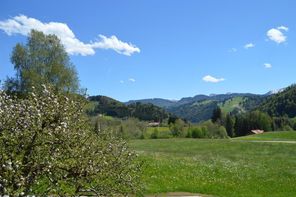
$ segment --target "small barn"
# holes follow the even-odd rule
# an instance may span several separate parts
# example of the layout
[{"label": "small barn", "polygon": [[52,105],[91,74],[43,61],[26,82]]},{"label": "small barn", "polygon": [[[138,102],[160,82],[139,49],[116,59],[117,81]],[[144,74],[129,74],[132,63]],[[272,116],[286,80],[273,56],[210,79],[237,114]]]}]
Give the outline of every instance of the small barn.
[{"label": "small barn", "polygon": [[264,132],[264,130],[254,129],[256,130],[251,130],[251,133],[254,134],[260,134]]}]

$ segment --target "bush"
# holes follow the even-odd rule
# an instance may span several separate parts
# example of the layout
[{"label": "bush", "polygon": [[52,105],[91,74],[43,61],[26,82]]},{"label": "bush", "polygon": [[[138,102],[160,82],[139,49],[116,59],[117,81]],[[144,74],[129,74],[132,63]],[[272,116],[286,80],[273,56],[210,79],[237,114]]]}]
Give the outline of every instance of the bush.
[{"label": "bush", "polygon": [[194,138],[204,138],[206,137],[206,133],[203,132],[205,131],[201,129],[203,128],[197,127],[193,127],[195,128],[190,128],[191,137]]},{"label": "bush", "polygon": [[152,132],[150,138],[153,139],[157,139],[158,137],[158,133],[159,133],[157,128],[155,128],[153,132],[153,134]]},{"label": "bush", "polygon": [[213,131],[215,131],[214,136],[214,137],[221,138],[227,138],[228,134],[227,136],[227,132],[224,126],[220,126],[215,130]]},{"label": "bush", "polygon": [[170,124],[170,128],[172,136],[177,137],[184,137],[186,136],[184,127],[185,127],[185,122],[183,121],[184,120],[178,119],[174,122],[176,123]]},{"label": "bush", "polygon": [[227,138],[228,135],[227,134],[225,127],[221,126],[217,124],[215,124],[210,121],[207,121],[202,124],[202,129],[205,134],[206,137],[211,138]]},{"label": "bush", "polygon": [[192,136],[191,129],[188,129],[187,131],[186,138],[191,138]]},{"label": "bush", "polygon": [[122,129],[122,131],[119,131],[123,133],[123,138],[128,139],[140,139],[143,137],[146,130],[146,123],[144,122],[142,122],[135,118],[129,118],[126,120],[122,121],[120,129]]},{"label": "bush", "polygon": [[293,127],[292,129],[289,125],[285,125],[282,129],[284,131],[293,131]]},{"label": "bush", "polygon": [[136,155],[128,150],[126,142],[116,138],[106,132],[101,132],[99,135],[92,131],[86,119],[84,118],[82,105],[79,100],[71,100],[67,97],[59,93],[53,94],[51,90],[44,87],[43,91],[39,93],[34,92],[24,99],[20,99],[9,96],[3,92],[0,92],[0,196],[5,195],[19,196],[24,195],[59,195],[63,196],[78,195],[91,195],[102,196],[123,194],[124,195],[139,192],[139,176],[140,164],[136,159]]}]

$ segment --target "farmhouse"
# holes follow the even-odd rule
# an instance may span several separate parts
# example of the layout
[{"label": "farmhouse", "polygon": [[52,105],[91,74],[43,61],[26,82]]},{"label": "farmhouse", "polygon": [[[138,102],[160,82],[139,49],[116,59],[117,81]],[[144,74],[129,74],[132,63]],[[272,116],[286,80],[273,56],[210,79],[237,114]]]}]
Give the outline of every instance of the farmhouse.
[{"label": "farmhouse", "polygon": [[251,130],[251,133],[256,134],[260,134],[264,132],[264,130],[261,130],[257,129],[255,130]]},{"label": "farmhouse", "polygon": [[147,124],[149,125],[147,126],[152,127],[158,127],[160,124],[160,122],[151,122]]}]

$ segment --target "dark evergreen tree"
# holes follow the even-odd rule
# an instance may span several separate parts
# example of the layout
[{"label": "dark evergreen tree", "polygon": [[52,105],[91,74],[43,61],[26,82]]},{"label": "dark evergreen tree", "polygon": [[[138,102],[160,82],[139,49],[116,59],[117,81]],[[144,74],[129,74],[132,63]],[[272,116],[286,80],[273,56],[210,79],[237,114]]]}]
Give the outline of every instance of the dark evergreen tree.
[{"label": "dark evergreen tree", "polygon": [[222,118],[222,112],[220,107],[218,107],[214,109],[213,112],[211,119],[213,123],[219,123],[220,125]]},{"label": "dark evergreen tree", "polygon": [[236,136],[243,136],[249,134],[251,134],[251,130],[259,129],[262,130],[267,131],[271,131],[272,129],[272,120],[268,114],[258,111],[255,111],[244,114],[243,114],[236,116],[235,120],[234,131]]},{"label": "dark evergreen tree", "polygon": [[225,128],[229,137],[234,137],[234,121],[232,117],[228,114],[226,116],[225,124]]},{"label": "dark evergreen tree", "polygon": [[173,115],[169,117],[168,120],[168,124],[171,125],[169,124],[174,124],[178,118],[179,117]]}]

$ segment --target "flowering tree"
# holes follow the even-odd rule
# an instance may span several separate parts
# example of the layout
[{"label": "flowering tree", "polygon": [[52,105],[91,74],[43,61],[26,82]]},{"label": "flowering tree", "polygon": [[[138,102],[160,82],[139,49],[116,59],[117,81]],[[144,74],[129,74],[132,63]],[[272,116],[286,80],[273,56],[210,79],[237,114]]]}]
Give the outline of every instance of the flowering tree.
[{"label": "flowering tree", "polygon": [[44,86],[43,91],[39,93],[33,92],[25,99],[20,99],[8,95],[4,92],[0,92],[0,196],[5,194],[14,195],[42,194],[61,195],[112,195],[138,193],[139,189],[139,178],[140,162],[138,162],[134,153],[128,150],[126,142],[119,139],[114,138],[106,133],[97,134],[91,130],[86,118],[84,116],[81,101],[71,99],[59,93],[55,94]]}]

